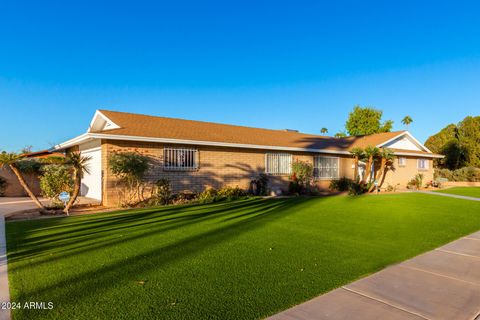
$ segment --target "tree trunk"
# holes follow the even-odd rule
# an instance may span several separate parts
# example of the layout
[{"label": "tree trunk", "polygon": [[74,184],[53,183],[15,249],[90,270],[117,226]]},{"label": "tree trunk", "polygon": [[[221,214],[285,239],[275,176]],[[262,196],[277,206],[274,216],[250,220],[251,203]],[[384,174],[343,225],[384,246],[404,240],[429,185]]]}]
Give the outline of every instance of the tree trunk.
[{"label": "tree trunk", "polygon": [[[386,159],[382,158],[381,161],[380,170],[378,172],[378,177],[382,176],[386,165]],[[368,192],[372,192],[375,188],[375,184],[373,183],[370,187]],[[377,176],[377,175],[374,171],[374,181],[376,180]],[[378,188],[380,185],[381,184],[378,184]]]},{"label": "tree trunk", "polygon": [[364,181],[367,185],[370,180],[371,169],[373,160],[373,156],[370,156],[367,163],[366,171]]},{"label": "tree trunk", "polygon": [[358,174],[358,163],[359,159],[358,156],[355,156],[354,163],[354,181],[357,182]]},{"label": "tree trunk", "polygon": [[14,164],[10,164],[9,166],[10,168],[16,176],[20,184],[29,196],[34,202],[39,209],[43,212],[47,211],[46,210],[43,204],[42,204],[31,190],[27,184],[25,180],[22,175],[18,169]]},{"label": "tree trunk", "polygon": [[76,200],[79,194],[81,186],[81,174],[78,170],[74,169],[74,174],[75,178],[74,185],[74,189],[71,197],[64,209],[63,211],[68,215],[69,213],[70,208],[72,207]]}]

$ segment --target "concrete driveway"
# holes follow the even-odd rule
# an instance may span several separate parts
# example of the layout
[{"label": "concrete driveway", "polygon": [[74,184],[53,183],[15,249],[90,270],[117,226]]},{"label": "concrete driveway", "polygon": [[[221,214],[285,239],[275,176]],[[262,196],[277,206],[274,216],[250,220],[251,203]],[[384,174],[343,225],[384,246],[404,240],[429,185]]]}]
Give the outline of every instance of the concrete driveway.
[{"label": "concrete driveway", "polygon": [[[20,211],[34,209],[37,207],[32,200],[28,197],[0,197],[0,215],[3,215],[5,217],[13,213]],[[79,204],[97,204],[100,202],[94,199],[83,197],[79,197]],[[49,200],[42,198],[38,199],[45,205],[49,204]]]}]

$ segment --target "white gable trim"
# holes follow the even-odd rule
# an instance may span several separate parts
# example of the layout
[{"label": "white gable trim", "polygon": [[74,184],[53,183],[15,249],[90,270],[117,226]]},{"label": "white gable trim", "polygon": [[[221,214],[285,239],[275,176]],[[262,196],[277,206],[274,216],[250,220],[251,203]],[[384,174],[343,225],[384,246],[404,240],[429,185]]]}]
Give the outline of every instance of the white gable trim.
[{"label": "white gable trim", "polygon": [[410,138],[419,148],[426,152],[431,153],[432,153],[428,148],[421,143],[412,135],[407,131],[404,132],[376,146],[378,147],[382,147],[404,136],[406,136]]},{"label": "white gable trim", "polygon": [[89,127],[87,132],[96,131],[104,131],[121,128],[111,120],[100,111],[98,110],[97,109],[92,119]]}]

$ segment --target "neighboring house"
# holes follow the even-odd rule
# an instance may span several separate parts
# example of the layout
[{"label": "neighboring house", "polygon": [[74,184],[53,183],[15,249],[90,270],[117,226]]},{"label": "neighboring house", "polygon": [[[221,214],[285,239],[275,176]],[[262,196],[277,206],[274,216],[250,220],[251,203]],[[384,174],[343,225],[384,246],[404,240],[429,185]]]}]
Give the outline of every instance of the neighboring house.
[{"label": "neighboring house", "polygon": [[56,146],[56,150],[75,149],[90,157],[90,172],[83,177],[81,195],[101,200],[104,205],[115,205],[118,201],[117,181],[108,168],[109,157],[116,152],[135,151],[150,157],[152,164],[146,178],[152,182],[160,178],[169,178],[174,191],[200,191],[208,187],[237,186],[245,189],[249,188],[251,180],[257,178],[260,173],[267,173],[269,177],[270,189],[278,193],[287,188],[292,162],[296,160],[308,161],[315,166],[315,182],[320,188],[327,189],[331,181],[343,177],[353,178],[353,160],[349,151],[355,147],[377,146],[391,148],[396,154],[395,172],[388,172],[385,184],[406,186],[407,182],[420,172],[424,174],[424,181],[433,180],[433,166],[432,159],[441,156],[434,154],[406,131],[384,133],[358,137],[335,138],[301,133],[293,130],[273,130],[143,115],[102,110],[97,110],[86,133]]}]

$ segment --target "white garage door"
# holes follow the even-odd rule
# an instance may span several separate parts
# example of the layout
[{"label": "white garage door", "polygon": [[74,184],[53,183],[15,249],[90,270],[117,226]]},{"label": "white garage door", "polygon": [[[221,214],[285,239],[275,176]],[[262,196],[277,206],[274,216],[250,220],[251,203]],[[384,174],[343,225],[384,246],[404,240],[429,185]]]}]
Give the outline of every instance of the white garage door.
[{"label": "white garage door", "polygon": [[92,157],[88,162],[89,173],[84,173],[81,186],[80,194],[83,196],[99,200],[102,200],[102,183],[101,160],[101,150],[102,149],[99,147],[94,148],[81,151],[81,155]]}]

